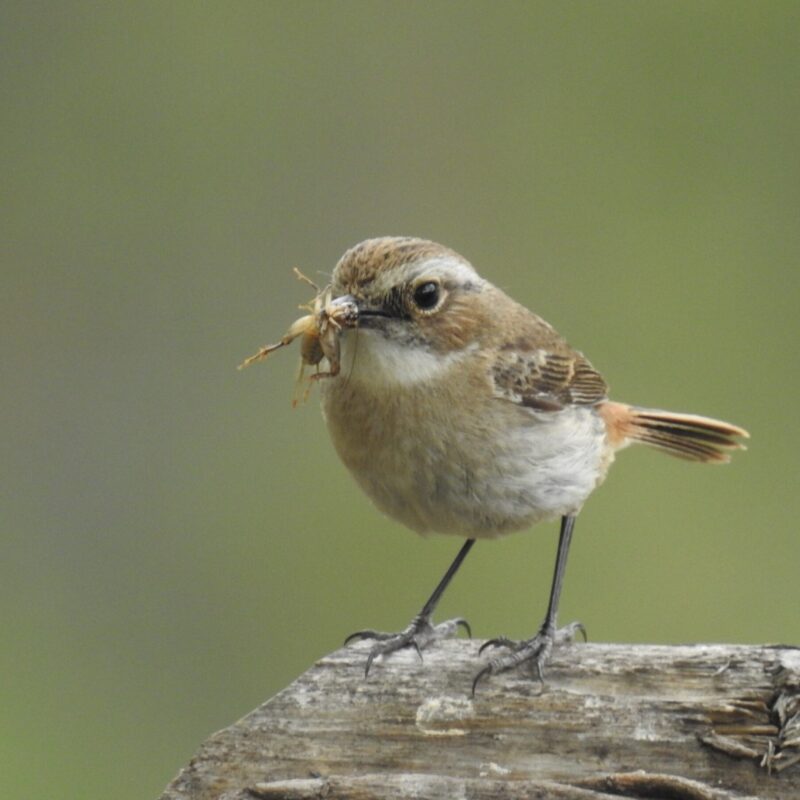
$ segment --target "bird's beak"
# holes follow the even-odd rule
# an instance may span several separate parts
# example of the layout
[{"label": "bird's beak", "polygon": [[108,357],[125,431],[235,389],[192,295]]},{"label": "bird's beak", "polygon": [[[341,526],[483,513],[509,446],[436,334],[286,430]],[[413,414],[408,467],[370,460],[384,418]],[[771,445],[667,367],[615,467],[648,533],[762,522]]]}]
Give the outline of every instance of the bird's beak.
[{"label": "bird's beak", "polygon": [[365,303],[350,295],[343,295],[336,298],[329,303],[326,309],[331,317],[342,327],[348,328],[363,327],[367,328],[372,326],[372,321],[376,318],[389,316],[386,312],[380,309],[368,307]]},{"label": "bird's beak", "polygon": [[334,321],[339,328],[353,328],[357,327],[359,319],[359,308],[356,299],[351,295],[343,295],[330,301],[325,307],[324,311],[330,319]]}]

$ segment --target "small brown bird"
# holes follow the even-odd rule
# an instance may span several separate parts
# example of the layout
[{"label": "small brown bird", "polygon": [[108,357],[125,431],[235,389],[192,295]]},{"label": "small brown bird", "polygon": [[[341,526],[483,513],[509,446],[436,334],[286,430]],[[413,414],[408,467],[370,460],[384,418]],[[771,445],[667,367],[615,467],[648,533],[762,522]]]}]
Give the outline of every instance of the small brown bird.
[{"label": "small brown bird", "polygon": [[477,538],[494,538],[552,518],[562,518],[557,556],[547,613],[536,635],[522,642],[496,638],[483,645],[505,648],[476,674],[472,692],[480,679],[528,662],[539,677],[555,643],[570,640],[583,628],[578,622],[558,630],[557,610],[575,518],[589,495],[603,480],[618,450],[639,441],[688,460],[707,463],[726,463],[747,432],[735,425],[700,416],[647,409],[609,400],[606,382],[583,354],[571,348],[549,324],[481,277],[462,256],[436,243],[415,238],[385,237],[365,241],[345,252],[334,270],[330,295],[334,303],[357,309],[357,321],[341,330],[340,372],[321,382],[323,413],[337,452],[360,486],[382,511],[419,533],[437,532],[462,536],[467,540],[420,613],[400,633],[361,631],[348,637],[375,640],[366,665],[367,673],[374,659],[410,645],[419,650],[439,638],[453,634],[463,618],[434,625],[432,615],[440,597]]}]

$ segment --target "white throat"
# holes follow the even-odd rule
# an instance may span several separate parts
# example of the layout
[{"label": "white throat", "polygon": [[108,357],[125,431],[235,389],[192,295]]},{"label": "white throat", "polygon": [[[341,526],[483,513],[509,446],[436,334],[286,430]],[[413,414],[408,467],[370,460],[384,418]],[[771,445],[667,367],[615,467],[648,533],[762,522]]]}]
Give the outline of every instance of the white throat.
[{"label": "white throat", "polygon": [[362,330],[344,330],[341,340],[341,377],[348,380],[352,379],[366,384],[395,385],[412,385],[439,379],[451,368],[471,352],[471,346],[459,351],[443,354],[430,351],[424,348],[392,341],[376,331]]}]

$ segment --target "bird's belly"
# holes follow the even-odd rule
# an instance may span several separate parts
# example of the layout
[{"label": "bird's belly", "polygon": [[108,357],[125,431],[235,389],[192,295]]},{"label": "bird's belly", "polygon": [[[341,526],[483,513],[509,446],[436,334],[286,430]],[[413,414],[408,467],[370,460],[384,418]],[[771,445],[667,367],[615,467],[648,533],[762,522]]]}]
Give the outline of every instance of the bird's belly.
[{"label": "bird's belly", "polygon": [[[413,402],[403,408],[384,408],[378,413],[375,403],[364,403],[358,395],[346,398],[327,391],[323,397],[323,409],[334,444],[342,460],[380,510],[420,533],[435,532],[489,538],[526,527],[542,520],[577,512],[604,475],[608,452],[602,422],[596,412],[588,407],[575,407],[556,412],[535,412],[508,404],[507,414],[470,415],[460,424],[452,403],[437,409],[427,403]],[[500,427],[474,424],[475,419],[500,419]]]}]

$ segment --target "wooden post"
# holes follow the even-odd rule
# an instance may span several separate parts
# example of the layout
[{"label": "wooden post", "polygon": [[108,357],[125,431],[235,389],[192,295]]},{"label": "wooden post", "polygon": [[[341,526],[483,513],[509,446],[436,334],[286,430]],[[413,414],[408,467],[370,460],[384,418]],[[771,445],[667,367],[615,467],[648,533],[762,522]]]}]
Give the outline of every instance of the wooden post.
[{"label": "wooden post", "polygon": [[783,646],[667,646],[576,644],[555,649],[544,686],[523,671],[504,673],[480,684],[474,699],[470,695],[471,680],[485,658],[477,656],[479,641],[461,639],[438,643],[424,654],[424,663],[410,650],[375,663],[367,679],[363,674],[368,642],[341,649],[321,659],[283,691],[238,722],[209,738],[166,790],[161,800],[310,800],[314,798],[546,798],[594,800],[624,797],[699,800],[798,800],[800,796],[800,648]]}]

